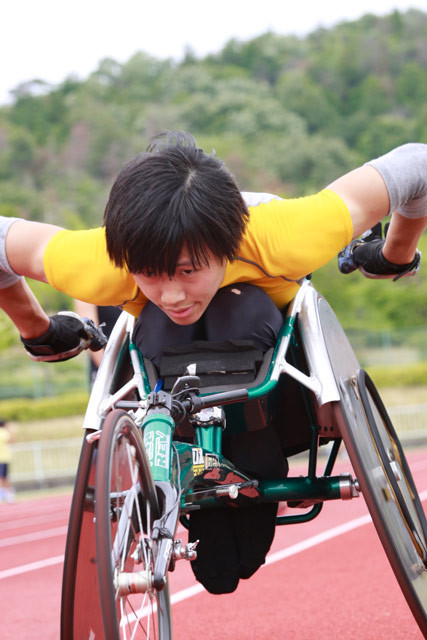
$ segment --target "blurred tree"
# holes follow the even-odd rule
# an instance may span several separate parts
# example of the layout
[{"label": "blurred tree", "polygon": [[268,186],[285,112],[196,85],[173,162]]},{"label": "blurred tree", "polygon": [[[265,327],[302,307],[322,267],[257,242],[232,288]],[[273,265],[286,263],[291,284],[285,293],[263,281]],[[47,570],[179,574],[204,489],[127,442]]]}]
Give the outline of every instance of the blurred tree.
[{"label": "blurred tree", "polygon": [[322,86],[314,82],[302,69],[298,71],[286,72],[280,76],[277,85],[277,92],[283,106],[286,110],[294,112],[304,119],[310,132],[316,132],[322,130],[328,131],[332,129],[338,115],[336,110],[329,100],[327,95]]},{"label": "blurred tree", "polygon": [[405,64],[401,72],[396,80],[396,97],[399,103],[415,108],[424,106],[427,101],[427,69],[426,64],[422,65],[419,62],[411,61]]},{"label": "blurred tree", "polygon": [[348,101],[352,111],[362,110],[370,117],[385,113],[390,110],[391,103],[390,98],[385,88],[385,83],[383,78],[371,73],[363,78],[361,82],[349,91]]},{"label": "blurred tree", "polygon": [[209,60],[214,60],[221,65],[229,65],[243,68],[249,72],[251,77],[257,81],[265,82],[274,86],[284,69],[295,63],[295,57],[302,58],[304,51],[304,44],[296,37],[285,37],[269,32],[247,42],[243,42],[233,39],[228,42],[218,56],[210,56]]},{"label": "blurred tree", "polygon": [[372,158],[380,155],[399,145],[409,141],[413,139],[414,131],[414,125],[413,121],[397,115],[386,114],[370,121],[369,123],[356,141],[356,148],[367,158]]}]

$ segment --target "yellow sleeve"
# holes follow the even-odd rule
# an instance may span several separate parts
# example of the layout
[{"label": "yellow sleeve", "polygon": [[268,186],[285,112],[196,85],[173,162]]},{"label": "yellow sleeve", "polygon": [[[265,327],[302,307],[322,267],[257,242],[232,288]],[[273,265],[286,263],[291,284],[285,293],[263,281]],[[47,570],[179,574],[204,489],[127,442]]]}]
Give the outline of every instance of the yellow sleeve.
[{"label": "yellow sleeve", "polygon": [[284,276],[291,279],[299,279],[321,267],[337,255],[339,251],[351,241],[353,228],[348,208],[340,197],[332,191],[326,189],[314,195],[290,200],[274,200],[256,207],[251,213],[247,240],[266,272],[271,276]]},{"label": "yellow sleeve", "polygon": [[46,277],[50,285],[74,298],[97,305],[123,306],[129,312],[137,316],[145,301],[134,280],[127,270],[117,268],[110,260],[106,248],[105,229],[101,227],[96,229],[77,231],[61,230],[51,238],[46,248],[43,260]]}]

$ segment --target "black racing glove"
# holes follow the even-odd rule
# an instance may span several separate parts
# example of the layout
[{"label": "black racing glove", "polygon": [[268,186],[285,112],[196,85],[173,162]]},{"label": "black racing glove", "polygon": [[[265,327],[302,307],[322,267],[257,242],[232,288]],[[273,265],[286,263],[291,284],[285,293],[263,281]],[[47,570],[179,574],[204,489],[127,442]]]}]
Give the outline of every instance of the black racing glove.
[{"label": "black racing glove", "polygon": [[67,360],[77,355],[83,350],[88,348],[93,351],[98,351],[106,344],[107,339],[101,328],[97,328],[92,321],[86,318],[81,318],[72,312],[62,312],[50,317],[50,325],[48,330],[38,338],[32,339],[24,339],[21,335],[21,340],[30,358],[37,361],[62,361]]},{"label": "black racing glove", "polygon": [[[395,264],[387,260],[384,256],[382,251],[385,241],[382,237],[382,232],[381,223],[379,223],[360,239],[354,240],[341,251],[338,255],[338,267],[342,273],[347,274],[357,269],[359,269],[365,277],[376,279],[391,278],[395,281],[404,276],[415,275],[419,269],[421,260],[421,254],[417,249],[414,259],[409,263],[402,265]],[[386,225],[385,234],[387,231],[388,225]]]}]

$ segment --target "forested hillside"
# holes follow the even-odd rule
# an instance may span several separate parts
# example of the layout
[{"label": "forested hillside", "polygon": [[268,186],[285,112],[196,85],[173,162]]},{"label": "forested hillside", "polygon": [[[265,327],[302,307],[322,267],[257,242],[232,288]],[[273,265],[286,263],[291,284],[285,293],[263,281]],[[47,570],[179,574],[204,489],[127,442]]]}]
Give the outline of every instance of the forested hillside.
[{"label": "forested hillside", "polygon": [[[242,190],[270,191],[290,198],[317,190],[342,173],[399,144],[412,140],[427,142],[427,13],[414,10],[382,17],[368,15],[328,30],[320,29],[303,38],[278,36],[270,32],[247,42],[229,41],[219,53],[198,59],[189,51],[181,62],[156,59],[140,51],[124,64],[105,58],[85,81],[69,78],[53,88],[37,78],[16,88],[12,105],[0,108],[0,214],[54,222],[76,228],[100,224],[110,185],[122,165],[145,147],[152,136],[165,129],[190,129],[206,152],[215,149],[235,174]],[[343,277],[331,263],[316,278],[316,284],[327,294],[346,326],[419,326],[426,322],[427,309],[427,264],[412,282],[387,283],[369,282],[358,275]],[[52,306],[66,302],[43,291],[42,296]]]}]

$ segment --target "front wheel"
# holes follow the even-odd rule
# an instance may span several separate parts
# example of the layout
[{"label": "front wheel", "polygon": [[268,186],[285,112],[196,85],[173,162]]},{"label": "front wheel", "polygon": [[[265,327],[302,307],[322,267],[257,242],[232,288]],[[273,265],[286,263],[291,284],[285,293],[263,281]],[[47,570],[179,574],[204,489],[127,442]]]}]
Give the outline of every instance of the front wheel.
[{"label": "front wheel", "polygon": [[102,637],[103,633],[103,627],[99,596],[96,555],[94,513],[95,483],[95,469],[97,457],[97,440],[89,441],[85,434],[77,472],[69,521],[64,562],[62,594],[61,619],[61,640],[76,640],[81,638]]},{"label": "front wheel", "polygon": [[168,585],[160,592],[153,587],[152,578],[157,549],[152,537],[152,524],[159,515],[158,499],[139,429],[125,411],[115,410],[105,420],[99,444],[96,479],[96,543],[100,596],[105,636],[106,640],[118,640],[127,638],[168,640],[172,639],[170,605]]}]

